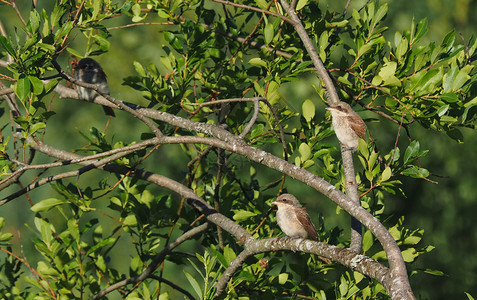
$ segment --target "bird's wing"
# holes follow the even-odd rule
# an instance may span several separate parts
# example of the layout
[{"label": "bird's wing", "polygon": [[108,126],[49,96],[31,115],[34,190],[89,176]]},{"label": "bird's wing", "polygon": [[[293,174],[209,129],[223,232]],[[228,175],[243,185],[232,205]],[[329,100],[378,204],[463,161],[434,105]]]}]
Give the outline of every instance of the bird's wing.
[{"label": "bird's wing", "polygon": [[299,222],[302,224],[306,231],[309,239],[315,240],[319,240],[318,239],[317,233],[315,227],[311,221],[309,216],[304,207],[302,207],[296,209],[296,216]]},{"label": "bird's wing", "polygon": [[355,132],[358,136],[364,140],[366,140],[366,125],[362,119],[360,117],[356,118],[349,118],[348,116],[348,120],[351,127]]}]

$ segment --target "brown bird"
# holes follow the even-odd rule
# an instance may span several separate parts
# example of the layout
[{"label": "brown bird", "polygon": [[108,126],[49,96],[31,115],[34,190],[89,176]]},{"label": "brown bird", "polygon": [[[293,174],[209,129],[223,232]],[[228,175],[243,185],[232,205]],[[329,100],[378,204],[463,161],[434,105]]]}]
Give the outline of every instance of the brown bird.
[{"label": "brown bird", "polygon": [[311,221],[309,216],[305,208],[301,206],[296,197],[290,194],[281,194],[272,204],[276,205],[278,209],[276,215],[278,224],[282,231],[289,237],[306,238],[313,240],[318,240],[318,236],[315,227]]},{"label": "brown bird", "polygon": [[340,101],[326,108],[326,109],[330,111],[332,116],[332,123],[337,137],[342,145],[346,148],[354,151],[358,148],[359,138],[366,140],[366,125],[360,116],[352,109],[350,105],[344,102]]},{"label": "brown bird", "polygon": [[[83,82],[92,84],[96,84],[99,91],[104,94],[109,94],[109,88],[105,74],[99,63],[94,60],[90,58],[82,58],[79,62],[75,69],[75,78]],[[92,101],[99,95],[94,90],[83,87],[77,85],[75,86],[80,98],[87,101]],[[113,109],[107,106],[103,106],[103,109],[106,115],[115,116]]]}]

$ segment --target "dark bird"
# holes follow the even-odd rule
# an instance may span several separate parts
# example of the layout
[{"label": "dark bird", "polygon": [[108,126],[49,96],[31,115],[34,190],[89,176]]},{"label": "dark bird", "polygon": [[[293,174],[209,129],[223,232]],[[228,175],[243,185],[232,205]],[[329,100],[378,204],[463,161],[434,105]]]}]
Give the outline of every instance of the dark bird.
[{"label": "dark bird", "polygon": [[272,204],[276,205],[278,209],[276,215],[278,224],[281,229],[287,236],[292,237],[306,238],[313,240],[318,240],[318,236],[315,227],[311,221],[309,216],[305,208],[301,206],[296,197],[290,194],[281,194]]},{"label": "dark bird", "polygon": [[[107,82],[106,75],[98,62],[90,58],[82,58],[79,62],[75,69],[75,79],[79,80],[83,82],[97,85],[98,91],[104,94],[109,95],[109,87]],[[77,85],[75,86],[80,98],[87,101],[93,101],[99,94],[94,90],[83,87]],[[103,107],[105,114],[111,116],[116,116],[112,108],[103,105]]]}]

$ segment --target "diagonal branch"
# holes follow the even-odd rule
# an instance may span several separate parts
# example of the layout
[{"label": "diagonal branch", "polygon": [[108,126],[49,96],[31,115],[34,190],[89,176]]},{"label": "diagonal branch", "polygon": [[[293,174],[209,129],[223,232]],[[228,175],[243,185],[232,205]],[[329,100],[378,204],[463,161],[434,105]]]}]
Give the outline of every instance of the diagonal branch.
[{"label": "diagonal branch", "polygon": [[[188,231],[183,234],[172,243],[166,246],[161,252],[156,255],[148,266],[140,275],[120,281],[116,283],[111,285],[107,288],[95,295],[92,299],[98,299],[104,296],[113,291],[125,286],[129,284],[137,284],[152,276],[152,273],[171,251],[185,241],[202,232],[206,230],[208,226],[207,222]],[[183,293],[192,299],[190,295],[181,291]]]},{"label": "diagonal branch", "polygon": [[[191,121],[168,113],[142,107],[126,102],[121,102],[141,115],[179,127],[194,133],[201,133],[214,138],[188,137],[158,137],[158,143],[201,143],[217,147],[234,152],[260,164],[267,166],[291,177],[301,181],[325,195],[362,223],[375,235],[382,245],[387,255],[395,283],[395,288],[388,293],[393,296],[405,294],[403,299],[409,299],[412,294],[410,287],[404,262],[398,246],[393,238],[384,226],[367,211],[355,203],[347,196],[323,179],[290,163],[262,150],[249,146],[241,139],[219,126]],[[164,186],[178,192],[185,198],[189,198],[192,205],[207,216],[208,220],[215,224],[228,223],[220,215],[201,199],[197,199],[194,193],[168,178],[141,170],[135,170],[131,175],[142,179],[158,181],[156,184]],[[108,164],[102,168],[107,171],[125,174],[132,171],[128,168]],[[240,226],[236,225],[234,236],[240,240],[251,236]],[[61,159],[68,159],[69,152],[67,156]]]},{"label": "diagonal branch", "polygon": [[51,61],[58,72],[61,78],[73,83],[73,84],[88,88],[93,90],[106,99],[110,102],[114,104],[118,107],[128,112],[146,124],[154,133],[158,137],[163,135],[161,131],[148,119],[144,116],[139,113],[135,110],[124,104],[123,102],[112,97],[106,93],[101,92],[96,84],[91,84],[80,81],[72,77],[64,72],[56,61]]},{"label": "diagonal branch", "polygon": [[290,238],[275,238],[256,240],[251,240],[245,245],[245,249],[230,263],[228,268],[224,271],[224,275],[219,279],[216,285],[216,296],[220,296],[223,292],[232,275],[241,267],[245,260],[251,256],[261,253],[268,252],[273,252],[286,250],[296,252],[301,252],[313,254],[320,256],[326,257],[352,270],[359,272],[364,275],[374,279],[381,283],[389,291],[393,283],[390,270],[377,261],[349,250],[324,243],[300,238]]},{"label": "diagonal branch", "polygon": [[[331,104],[339,102],[339,98],[332,80],[328,73],[319,56],[301,21],[298,17],[293,7],[288,5],[287,0],[280,0],[281,4],[294,22],[293,25],[304,45],[315,67],[318,77],[322,80],[325,85],[327,97]],[[360,199],[357,187],[351,150],[347,150],[342,147],[341,149],[343,160],[343,165],[344,171],[346,192],[352,201],[359,205],[360,205]],[[353,217],[351,220],[351,241],[350,248],[357,253],[361,252],[362,242],[361,224]]]},{"label": "diagonal branch", "polygon": [[[158,138],[158,143],[162,144],[181,143],[188,143],[205,144],[234,152],[260,164],[267,166],[302,182],[322,193],[366,226],[378,239],[386,252],[391,270],[393,284],[388,292],[394,299],[409,299],[412,293],[410,289],[405,267],[399,248],[391,235],[381,223],[362,207],[351,201],[349,197],[323,179],[313,174],[271,154],[248,145],[238,138],[218,126],[198,123],[161,112],[160,116],[168,118],[171,124],[185,128],[203,132],[216,137],[211,138],[192,136],[179,136]],[[200,213],[204,214],[209,221],[219,226],[233,235],[243,244],[252,238],[248,232],[236,223],[217,212],[201,198],[196,195],[192,190],[169,178],[143,170],[132,170],[126,167],[109,164],[99,168],[111,172],[125,174],[148,181],[171,190],[188,199],[190,204],[196,208]],[[52,148],[43,144],[31,145],[38,151],[63,159],[71,159],[71,153]]]},{"label": "diagonal branch", "polygon": [[268,10],[266,10],[251,6],[243,4],[240,4],[224,0],[211,0],[211,1],[228,5],[241,8],[248,10],[255,11],[260,13],[267,14],[280,18],[285,21],[293,24],[293,20],[290,19],[278,13],[273,12]]}]

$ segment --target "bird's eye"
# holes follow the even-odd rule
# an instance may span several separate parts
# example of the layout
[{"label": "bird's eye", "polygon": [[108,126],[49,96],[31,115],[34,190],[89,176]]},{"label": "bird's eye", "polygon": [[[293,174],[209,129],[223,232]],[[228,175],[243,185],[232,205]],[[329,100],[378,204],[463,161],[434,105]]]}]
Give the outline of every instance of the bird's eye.
[{"label": "bird's eye", "polygon": [[287,203],[289,201],[286,199],[281,200],[285,203]]}]

